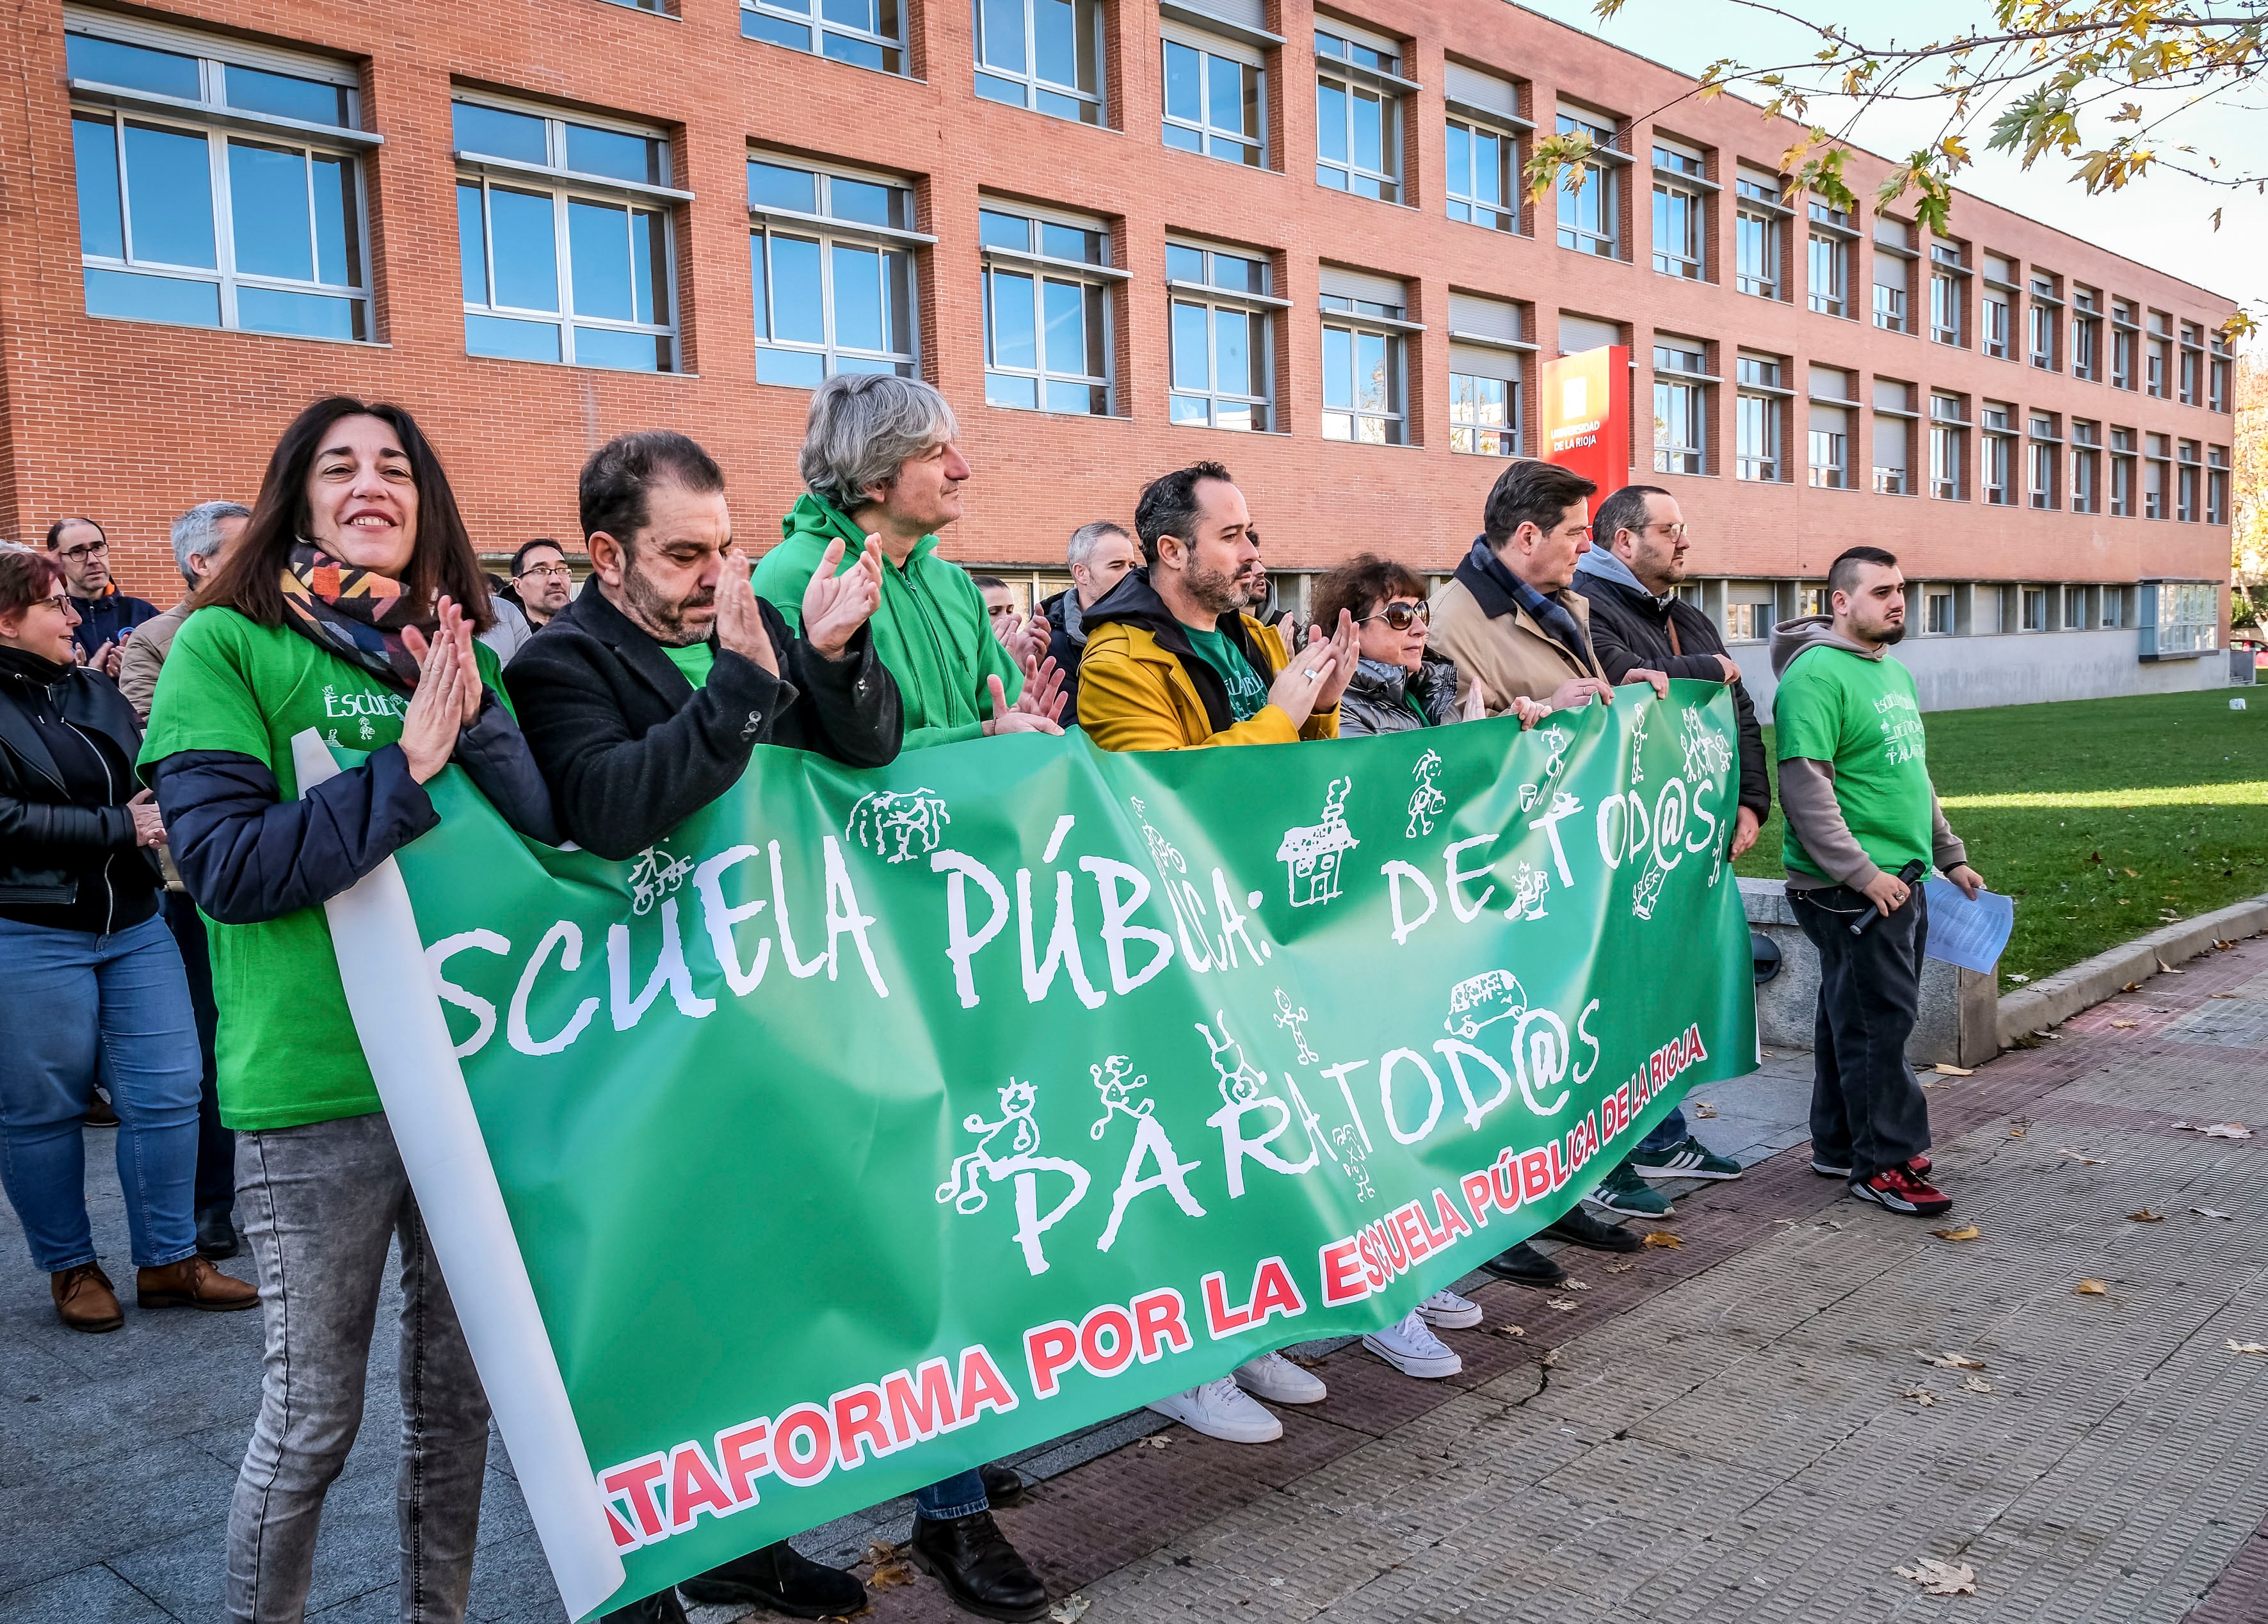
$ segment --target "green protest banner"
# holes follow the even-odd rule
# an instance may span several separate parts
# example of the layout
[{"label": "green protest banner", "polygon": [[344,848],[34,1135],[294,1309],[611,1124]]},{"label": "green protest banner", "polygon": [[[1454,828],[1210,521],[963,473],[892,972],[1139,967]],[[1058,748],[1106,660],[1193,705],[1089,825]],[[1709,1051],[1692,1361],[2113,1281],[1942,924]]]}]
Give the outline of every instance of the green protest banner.
[{"label": "green protest banner", "polygon": [[[331,910],[348,990],[447,1273],[490,1389],[571,1613],[622,1603],[774,1539],[1215,1377],[1285,1343],[1375,1328],[1567,1209],[1693,1084],[1751,1070],[1756,1048],[1748,931],[1727,861],[1737,751],[1724,689],[1680,682],[1665,702],[1638,687],[1524,733],[1509,719],[1331,743],[1112,757],[1079,737],[1000,739],[912,753],[879,772],[760,749],[739,787],[628,864],[521,841],[453,769],[433,785],[443,823]],[[407,883],[386,925],[365,887]]]}]

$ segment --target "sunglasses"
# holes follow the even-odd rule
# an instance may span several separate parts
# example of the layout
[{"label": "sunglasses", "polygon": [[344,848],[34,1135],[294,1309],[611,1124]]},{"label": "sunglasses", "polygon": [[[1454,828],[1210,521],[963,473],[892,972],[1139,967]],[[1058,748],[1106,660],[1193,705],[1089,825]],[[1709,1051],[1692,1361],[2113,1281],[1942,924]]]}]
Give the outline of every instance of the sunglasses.
[{"label": "sunglasses", "polygon": [[1391,630],[1406,631],[1415,625],[1430,623],[1429,608],[1424,605],[1396,604],[1389,605],[1375,614],[1363,618],[1362,623],[1382,619]]}]

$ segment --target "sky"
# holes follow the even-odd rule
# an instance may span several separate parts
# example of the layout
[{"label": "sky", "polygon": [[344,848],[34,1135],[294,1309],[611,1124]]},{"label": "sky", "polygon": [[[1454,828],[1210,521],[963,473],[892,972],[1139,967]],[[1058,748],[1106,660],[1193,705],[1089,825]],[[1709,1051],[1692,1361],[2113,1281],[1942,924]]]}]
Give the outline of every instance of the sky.
[{"label": "sky", "polygon": [[[2069,161],[2048,156],[2026,173],[2014,156],[1988,152],[1981,132],[1969,143],[1975,162],[1955,180],[1955,187],[2237,301],[2250,304],[2268,320],[2268,197],[2206,185],[2159,169],[2120,193],[2090,197],[2070,178]],[[1602,25],[1592,14],[1592,0],[1514,0],[1517,4],[1690,75],[1726,55],[1752,65],[1778,65],[1807,57],[1818,43],[1808,31],[1727,0],[1627,0],[1618,16]],[[1835,0],[1783,0],[1809,19],[1847,26],[1856,40],[1876,46],[1893,30],[1901,43],[1916,44],[1948,38],[1991,18],[1986,0],[1897,0],[1895,25],[1881,20],[1891,8]],[[2167,125],[2164,143],[2183,143],[2220,157],[2224,166],[2268,167],[2268,85],[2216,105],[2190,111]],[[1866,112],[1852,139],[1872,152],[1901,156],[1935,136],[1943,114],[1931,104],[1880,104]],[[1812,118],[1833,129],[1840,120],[1836,105],[1815,100]],[[2210,217],[2216,207],[2224,210],[2218,232]]]}]

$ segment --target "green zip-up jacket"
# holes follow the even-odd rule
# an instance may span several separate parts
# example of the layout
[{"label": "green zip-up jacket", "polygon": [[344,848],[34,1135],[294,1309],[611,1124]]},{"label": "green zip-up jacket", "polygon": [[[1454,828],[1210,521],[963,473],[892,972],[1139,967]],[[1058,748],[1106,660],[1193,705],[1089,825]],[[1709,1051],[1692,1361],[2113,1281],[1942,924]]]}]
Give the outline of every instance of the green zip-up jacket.
[{"label": "green zip-up jacket", "polygon": [[[881,599],[870,622],[876,654],[900,687],[905,709],[904,750],[979,738],[991,712],[987,678],[998,674],[1011,704],[1020,696],[1024,676],[993,634],[981,592],[965,570],[937,555],[937,537],[925,534],[900,569],[883,558]],[[751,577],[755,592],[770,602],[799,634],[801,599],[829,543],[838,536],[846,543],[842,569],[850,568],[864,547],[865,536],[850,518],[825,501],[806,493],[782,521],[784,541],[758,562]]]}]

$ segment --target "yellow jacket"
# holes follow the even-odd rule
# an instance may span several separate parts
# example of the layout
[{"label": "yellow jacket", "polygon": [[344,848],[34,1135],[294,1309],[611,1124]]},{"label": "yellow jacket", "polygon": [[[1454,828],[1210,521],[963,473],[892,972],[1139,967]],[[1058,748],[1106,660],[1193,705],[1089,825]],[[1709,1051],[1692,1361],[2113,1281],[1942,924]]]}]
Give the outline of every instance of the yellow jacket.
[{"label": "yellow jacket", "polygon": [[[1179,622],[1138,612],[1096,625],[1094,614],[1107,613],[1123,594],[1116,591],[1088,616],[1089,636],[1079,666],[1079,722],[1100,748],[1141,752],[1336,738],[1339,730],[1337,708],[1311,716],[1304,727],[1295,728],[1286,713],[1270,703],[1244,723],[1226,720],[1225,698],[1201,692],[1190,667],[1203,668],[1214,688],[1219,682],[1183,638],[1174,637]],[[1271,683],[1288,660],[1278,631],[1250,615],[1239,615],[1244,642],[1263,681]],[[1161,633],[1188,651],[1177,651],[1160,641]],[[1145,582],[1139,592],[1156,604]]]}]

